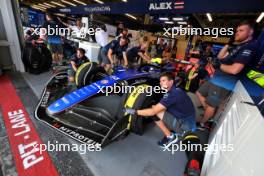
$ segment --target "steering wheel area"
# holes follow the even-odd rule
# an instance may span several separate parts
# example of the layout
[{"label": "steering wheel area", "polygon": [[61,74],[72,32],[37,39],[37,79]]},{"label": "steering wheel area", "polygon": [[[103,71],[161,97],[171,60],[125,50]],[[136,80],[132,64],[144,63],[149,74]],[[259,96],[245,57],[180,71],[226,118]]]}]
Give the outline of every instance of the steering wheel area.
[{"label": "steering wheel area", "polygon": [[152,64],[153,63],[149,64],[151,63],[148,63],[144,64],[138,67],[140,68],[136,69],[141,72],[161,72],[162,71],[162,67],[160,65]]}]

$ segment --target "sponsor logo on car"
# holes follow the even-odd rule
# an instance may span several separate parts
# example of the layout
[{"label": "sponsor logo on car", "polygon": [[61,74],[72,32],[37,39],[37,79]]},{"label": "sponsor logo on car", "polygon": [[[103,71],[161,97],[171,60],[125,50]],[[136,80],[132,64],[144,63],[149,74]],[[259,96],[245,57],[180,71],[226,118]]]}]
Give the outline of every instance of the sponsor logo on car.
[{"label": "sponsor logo on car", "polygon": [[41,107],[46,107],[50,96],[50,92],[48,90],[43,97],[41,104]]},{"label": "sponsor logo on car", "polygon": [[83,135],[81,135],[81,134],[70,129],[64,126],[60,125],[57,125],[53,127],[58,127],[57,129],[65,133],[78,140],[87,144],[92,144],[94,145],[98,143],[94,141],[93,140],[88,138]]}]

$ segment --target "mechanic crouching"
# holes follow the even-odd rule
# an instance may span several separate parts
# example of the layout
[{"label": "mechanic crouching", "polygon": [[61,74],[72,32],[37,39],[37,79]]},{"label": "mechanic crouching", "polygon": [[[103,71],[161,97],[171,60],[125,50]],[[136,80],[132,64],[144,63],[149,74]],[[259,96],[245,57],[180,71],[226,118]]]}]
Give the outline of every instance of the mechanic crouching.
[{"label": "mechanic crouching", "polygon": [[75,80],[74,77],[75,79],[75,74],[79,66],[81,66],[83,63],[91,61],[85,56],[85,50],[83,48],[79,48],[77,49],[76,50],[76,54],[73,55],[70,61],[70,69],[68,71],[68,75],[69,83],[72,84],[73,84]]},{"label": "mechanic crouching", "polygon": [[[203,116],[197,118],[197,122],[204,123],[214,116],[217,108],[229,95],[233,90],[236,84],[240,77],[245,75],[251,64],[253,60],[256,56],[257,48],[257,43],[253,39],[253,34],[254,30],[252,25],[247,22],[242,22],[237,28],[236,33],[234,39],[230,39],[229,43],[223,47],[221,51],[220,51],[216,60],[213,64],[216,70],[214,76],[210,80],[206,82],[200,87],[196,93],[201,103],[205,110]],[[230,49],[231,43],[232,45],[234,41],[239,44],[235,47]]]},{"label": "mechanic crouching", "polygon": [[146,49],[148,48],[148,44],[147,42],[143,42],[140,46],[137,46],[133,47],[126,52],[126,54],[128,62],[129,67],[134,67],[135,65],[139,65],[144,62],[141,60],[144,60],[146,62],[150,62],[151,58],[146,54]]},{"label": "mechanic crouching", "polygon": [[138,110],[127,108],[125,109],[126,113],[134,115],[150,117],[148,116],[158,116],[154,119],[156,124],[164,134],[164,138],[157,143],[162,147],[168,147],[174,143],[178,142],[178,136],[173,132],[182,131],[192,131],[195,127],[195,111],[194,106],[189,96],[182,89],[178,88],[174,85],[174,78],[172,73],[163,73],[160,78],[160,84],[161,88],[165,89],[166,93],[160,101],[160,102],[150,108]]}]

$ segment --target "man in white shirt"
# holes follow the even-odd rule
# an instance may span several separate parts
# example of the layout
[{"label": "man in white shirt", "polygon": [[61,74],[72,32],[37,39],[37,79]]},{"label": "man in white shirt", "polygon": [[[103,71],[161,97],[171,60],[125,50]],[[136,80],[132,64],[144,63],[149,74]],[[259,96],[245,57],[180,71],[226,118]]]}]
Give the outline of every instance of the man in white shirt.
[{"label": "man in white shirt", "polygon": [[95,35],[96,42],[100,45],[100,50],[98,56],[98,60],[100,65],[102,61],[101,55],[100,57],[100,54],[102,47],[106,46],[108,44],[108,40],[109,34],[108,36],[107,30],[105,25],[101,25],[101,27],[100,28],[96,30]]},{"label": "man in white shirt", "polygon": [[95,33],[95,38],[97,43],[102,47],[103,47],[108,44],[108,36],[109,36],[107,32],[107,30],[105,26],[106,25],[102,25],[99,29],[98,27]]}]

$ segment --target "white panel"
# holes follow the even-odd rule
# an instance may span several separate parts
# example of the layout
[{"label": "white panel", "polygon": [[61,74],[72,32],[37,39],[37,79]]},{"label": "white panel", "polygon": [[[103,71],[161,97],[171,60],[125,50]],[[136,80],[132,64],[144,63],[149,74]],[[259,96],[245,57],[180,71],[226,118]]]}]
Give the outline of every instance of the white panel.
[{"label": "white panel", "polygon": [[264,120],[257,107],[246,104],[240,101],[253,102],[241,83],[238,82],[235,89],[234,93],[232,96],[220,118],[218,125],[215,129],[216,129],[211,137],[210,145],[219,144],[233,144],[234,151],[220,151],[216,154],[212,154],[209,150],[206,153],[202,170],[202,176],[221,176],[225,175],[232,176],[263,176],[263,168],[262,164],[264,153],[264,142],[263,138],[264,130]]},{"label": "white panel", "polygon": [[107,29],[107,33],[112,36],[116,36],[117,29],[118,28],[112,25],[106,24],[105,24]]},{"label": "white panel", "polygon": [[84,41],[80,41],[79,43],[79,47],[85,49],[86,53],[85,52],[86,57],[90,59],[91,61],[99,63],[98,62],[98,56],[100,48],[100,47],[97,43],[93,43]]}]

